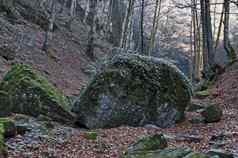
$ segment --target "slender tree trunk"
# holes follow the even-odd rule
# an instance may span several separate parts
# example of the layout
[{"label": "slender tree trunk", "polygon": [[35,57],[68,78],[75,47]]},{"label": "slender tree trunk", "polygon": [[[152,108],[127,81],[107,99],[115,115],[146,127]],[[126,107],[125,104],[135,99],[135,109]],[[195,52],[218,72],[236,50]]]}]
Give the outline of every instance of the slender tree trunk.
[{"label": "slender tree trunk", "polygon": [[135,0],[129,0],[129,2],[126,15],[124,19],[122,30],[122,33],[120,45],[121,48],[126,48],[126,45],[128,33],[128,28],[131,18],[133,12],[133,8],[134,6]]},{"label": "slender tree trunk", "polygon": [[220,20],[218,28],[217,37],[215,43],[215,52],[217,48],[220,40],[221,31],[222,29],[222,25],[224,17],[224,5],[221,13],[221,15]]},{"label": "slender tree trunk", "polygon": [[189,67],[189,77],[192,82],[193,79],[193,71],[194,73],[193,66],[193,55],[194,55],[196,50],[194,49],[193,34],[193,17],[191,17],[191,22],[190,26],[191,24],[190,29],[190,52]]},{"label": "slender tree trunk", "polygon": [[86,54],[91,60],[95,60],[94,53],[94,44],[95,24],[96,26],[95,21],[95,17],[97,13],[97,8],[96,10],[97,4],[97,0],[90,0],[89,3],[90,3],[89,6],[89,11],[87,19],[87,22],[90,26],[90,30],[88,34],[88,42],[87,47]]},{"label": "slender tree trunk", "polygon": [[224,10],[225,14],[224,19],[224,47],[227,53],[228,57],[230,63],[233,63],[236,59],[237,61],[237,56],[235,51],[231,44],[230,40],[229,39],[229,21],[230,5],[230,1],[228,0],[224,0]]},{"label": "slender tree trunk", "polygon": [[197,17],[197,7],[196,9],[197,2],[194,0],[192,0],[192,10],[191,8],[192,12],[192,25],[193,43],[194,56],[193,60],[194,62],[193,67],[193,71],[194,79],[197,81],[201,80],[200,79],[200,49],[199,50],[200,45],[199,43],[200,39],[199,34],[200,34],[198,22]]},{"label": "slender tree trunk", "polygon": [[52,0],[51,5],[51,15],[50,20],[49,27],[45,34],[45,38],[42,49],[43,51],[47,51],[49,45],[49,41],[52,40],[53,36],[53,32],[55,19],[56,15],[55,4],[55,0]]},{"label": "slender tree trunk", "polygon": [[141,0],[141,23],[140,21],[141,27],[141,53],[144,54],[144,25],[143,27],[144,23],[144,0]]},{"label": "slender tree trunk", "polygon": [[202,28],[203,46],[203,65],[204,63],[203,70],[203,74],[205,78],[209,79],[210,77],[210,73],[212,73],[212,69],[214,65],[214,50],[213,45],[212,28],[210,10],[210,1],[208,0],[202,0],[200,1],[201,5],[201,16]]},{"label": "slender tree trunk", "polygon": [[159,20],[160,13],[161,7],[161,0],[156,0],[155,10],[153,20],[153,24],[151,34],[150,40],[150,44],[148,54],[150,57],[151,55],[155,45],[155,40],[158,28]]},{"label": "slender tree trunk", "polygon": [[77,0],[72,0],[71,3],[70,12],[70,16],[69,27],[71,30],[71,25],[74,19],[75,15],[76,8],[77,4]]},{"label": "slender tree trunk", "polygon": [[63,13],[64,11],[65,6],[66,7],[67,0],[63,0],[63,5],[62,3],[61,8],[59,12],[59,13]]}]

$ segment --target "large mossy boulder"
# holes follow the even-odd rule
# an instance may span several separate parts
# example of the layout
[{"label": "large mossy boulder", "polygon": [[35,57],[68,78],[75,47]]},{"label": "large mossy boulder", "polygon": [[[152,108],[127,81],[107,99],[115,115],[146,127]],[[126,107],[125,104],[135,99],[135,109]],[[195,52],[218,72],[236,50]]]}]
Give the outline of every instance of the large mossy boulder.
[{"label": "large mossy boulder", "polygon": [[89,128],[105,128],[114,127],[122,125],[138,126],[142,126],[146,124],[154,124],[160,127],[171,127],[178,121],[182,120],[184,117],[184,110],[190,101],[192,90],[189,82],[182,72],[178,70],[175,66],[166,61],[161,59],[133,54],[125,54],[121,53],[113,56],[103,64],[100,69],[89,83],[87,87],[84,89],[79,98],[74,105],[74,110],[78,115],[78,123]]},{"label": "large mossy boulder", "polygon": [[45,115],[57,121],[65,123],[72,122],[74,118],[71,112],[71,108],[67,100],[62,93],[58,90],[43,77],[36,72],[28,65],[17,64],[13,66],[11,70],[6,74],[3,80],[0,84],[0,111],[1,116],[5,116],[11,113],[19,113],[29,115],[36,117],[40,115]]}]

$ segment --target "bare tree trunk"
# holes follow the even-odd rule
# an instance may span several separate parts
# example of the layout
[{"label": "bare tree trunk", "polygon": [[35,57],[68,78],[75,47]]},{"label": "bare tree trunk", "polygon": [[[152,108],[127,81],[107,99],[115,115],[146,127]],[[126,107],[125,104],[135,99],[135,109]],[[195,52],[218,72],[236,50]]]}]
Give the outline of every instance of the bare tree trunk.
[{"label": "bare tree trunk", "polygon": [[70,19],[67,23],[68,28],[71,29],[71,25],[73,21],[75,16],[75,12],[77,4],[77,0],[71,0],[70,14]]},{"label": "bare tree trunk", "polygon": [[95,23],[95,17],[97,13],[97,8],[96,10],[97,4],[97,0],[90,0],[88,17],[87,18],[87,22],[90,26],[90,30],[88,34],[88,42],[87,47],[86,54],[91,60],[95,60],[94,53],[94,45]]},{"label": "bare tree trunk", "polygon": [[127,37],[128,31],[128,26],[130,22],[132,13],[133,12],[133,8],[135,0],[129,0],[129,2],[126,15],[124,19],[122,30],[122,33],[120,45],[121,48],[126,48]]},{"label": "bare tree trunk", "polygon": [[55,4],[55,0],[52,0],[51,5],[51,15],[50,20],[49,27],[45,34],[45,38],[42,49],[43,51],[47,51],[49,45],[49,41],[52,40],[53,36],[52,34],[53,32],[55,19],[56,15]]},{"label": "bare tree trunk", "polygon": [[200,79],[200,48],[199,50],[200,45],[199,40],[200,42],[200,38],[199,34],[200,34],[197,16],[197,10],[196,6],[197,4],[196,0],[192,0],[192,9],[191,7],[192,15],[192,25],[191,23],[192,27],[193,39],[193,45],[194,55],[193,62],[194,60],[193,69],[194,79],[197,81],[201,80]]},{"label": "bare tree trunk", "polygon": [[230,40],[229,39],[229,21],[230,5],[230,1],[228,0],[224,0],[224,10],[225,14],[224,19],[224,47],[227,53],[228,57],[230,63],[232,63],[237,60],[237,56],[235,51],[231,44]]},{"label": "bare tree trunk", "polygon": [[159,19],[161,7],[161,0],[156,0],[155,10],[153,20],[153,25],[151,33],[150,41],[149,52],[148,50],[148,55],[151,56],[153,50],[155,45],[155,40],[158,28]]},{"label": "bare tree trunk", "polygon": [[219,43],[221,31],[222,29],[222,24],[224,16],[224,5],[222,11],[219,24],[218,28],[217,37],[215,43],[215,52],[217,48]]},{"label": "bare tree trunk", "polygon": [[196,50],[194,49],[193,34],[193,17],[191,17],[191,22],[190,26],[191,24],[190,29],[190,52],[189,67],[189,77],[192,82],[193,79],[193,71],[194,73],[193,66],[193,55],[194,55]]},{"label": "bare tree trunk", "polygon": [[59,12],[59,13],[63,13],[64,11],[65,6],[66,7],[67,0],[63,0],[63,5],[62,3],[61,8]]},{"label": "bare tree trunk", "polygon": [[204,64],[203,69],[203,73],[204,77],[208,79],[210,78],[210,74],[214,65],[214,50],[213,45],[212,28],[210,12],[210,1],[208,0],[202,0],[200,1],[201,9],[201,16],[202,28],[203,46],[203,62]]},{"label": "bare tree trunk", "polygon": [[141,23],[140,21],[141,27],[141,53],[144,54],[144,25],[143,27],[144,23],[144,0],[141,0]]},{"label": "bare tree trunk", "polygon": [[111,19],[111,24],[112,40],[113,46],[118,47],[120,47],[121,38],[122,32],[123,22],[126,12],[125,5],[123,1],[121,0],[112,0]]}]

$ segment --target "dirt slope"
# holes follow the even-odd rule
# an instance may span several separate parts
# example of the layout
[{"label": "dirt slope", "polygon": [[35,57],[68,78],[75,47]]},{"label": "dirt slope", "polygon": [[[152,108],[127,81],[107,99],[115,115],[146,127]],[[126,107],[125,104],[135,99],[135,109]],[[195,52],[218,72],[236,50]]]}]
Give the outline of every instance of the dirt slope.
[{"label": "dirt slope", "polygon": [[[67,21],[70,19],[69,14],[69,8],[65,7],[63,12],[58,11],[61,9],[60,1],[56,1],[56,8],[57,12],[53,36],[53,40],[50,42],[49,53],[42,51],[42,48],[45,37],[45,31],[48,26],[48,18],[50,15],[48,0],[43,8],[39,7],[38,0],[20,0],[22,1],[9,0],[9,6],[0,6],[0,80],[13,63],[24,63],[32,65],[36,69],[40,71],[44,75],[59,88],[64,91],[66,95],[78,94],[81,85],[85,83],[87,79],[87,75],[83,71],[84,69],[90,61],[86,56],[85,53],[87,41],[88,25],[82,22],[79,15],[72,23],[71,31],[67,26]],[[107,48],[110,48],[110,44],[99,36],[95,35],[95,47],[96,56],[107,52]],[[10,3],[14,1],[14,6]]]}]

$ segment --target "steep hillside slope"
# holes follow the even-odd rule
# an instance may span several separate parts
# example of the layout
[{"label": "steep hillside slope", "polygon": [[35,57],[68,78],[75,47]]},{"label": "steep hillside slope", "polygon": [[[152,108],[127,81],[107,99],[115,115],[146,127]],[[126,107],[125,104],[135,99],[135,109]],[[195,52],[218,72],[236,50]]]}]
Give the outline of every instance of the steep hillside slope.
[{"label": "steep hillside slope", "polygon": [[[3,0],[0,5],[0,79],[4,75],[12,63],[24,63],[29,64],[39,71],[58,87],[64,91],[66,95],[77,94],[82,84],[87,80],[87,76],[82,72],[89,62],[85,54],[85,52],[87,41],[88,26],[80,20],[80,16],[76,17],[72,23],[71,31],[67,26],[67,23],[70,19],[69,12],[69,8],[64,7],[62,12],[60,12],[62,5],[59,3],[62,1],[57,1],[56,6],[57,15],[54,25],[54,30],[48,53],[41,50],[44,42],[46,31],[48,27],[50,14],[50,5],[47,0],[42,8],[39,0],[23,0],[19,1],[13,0]],[[106,48],[111,48],[107,41],[103,41],[99,35],[96,39],[95,43],[97,55],[107,52]],[[100,43],[100,47],[96,46]]]}]

